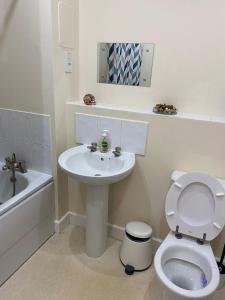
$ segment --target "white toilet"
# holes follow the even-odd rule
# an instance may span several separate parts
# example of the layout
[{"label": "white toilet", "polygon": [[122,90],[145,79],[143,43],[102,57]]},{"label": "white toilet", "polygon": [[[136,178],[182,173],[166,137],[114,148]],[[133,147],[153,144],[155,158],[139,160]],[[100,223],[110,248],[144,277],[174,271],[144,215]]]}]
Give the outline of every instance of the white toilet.
[{"label": "white toilet", "polygon": [[216,261],[209,242],[219,235],[225,224],[225,181],[217,179],[202,173],[189,173],[174,171],[172,175],[173,183],[168,192],[166,199],[165,211],[168,224],[171,230],[157,251],[154,260],[154,264],[156,272],[164,288],[164,295],[165,299],[206,299],[216,290],[220,280],[219,273]]}]

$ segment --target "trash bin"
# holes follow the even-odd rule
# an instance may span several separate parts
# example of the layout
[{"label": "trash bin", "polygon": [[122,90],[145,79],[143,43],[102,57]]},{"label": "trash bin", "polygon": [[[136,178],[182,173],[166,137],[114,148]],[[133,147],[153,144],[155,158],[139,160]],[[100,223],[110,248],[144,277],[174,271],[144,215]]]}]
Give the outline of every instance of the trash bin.
[{"label": "trash bin", "polygon": [[152,228],[147,224],[142,222],[134,221],[127,224],[125,228],[124,238],[122,244],[120,251],[120,259],[122,263],[125,267],[125,272],[129,275],[133,274],[134,271],[143,271],[150,267],[152,263],[153,258],[152,247]]}]

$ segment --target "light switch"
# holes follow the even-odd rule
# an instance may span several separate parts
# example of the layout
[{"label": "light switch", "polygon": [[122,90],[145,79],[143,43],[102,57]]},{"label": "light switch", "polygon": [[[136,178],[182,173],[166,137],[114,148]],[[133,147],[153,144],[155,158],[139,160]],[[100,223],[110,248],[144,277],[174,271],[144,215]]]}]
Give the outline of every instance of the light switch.
[{"label": "light switch", "polygon": [[73,56],[72,51],[68,50],[64,52],[64,72],[67,73],[72,73],[73,69],[73,63],[72,65],[73,60]]}]

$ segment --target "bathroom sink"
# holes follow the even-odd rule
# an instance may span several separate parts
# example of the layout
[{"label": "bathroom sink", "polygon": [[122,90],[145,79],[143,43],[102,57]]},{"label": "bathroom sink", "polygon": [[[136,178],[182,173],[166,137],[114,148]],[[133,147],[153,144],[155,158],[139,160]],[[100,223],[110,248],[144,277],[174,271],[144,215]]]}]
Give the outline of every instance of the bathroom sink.
[{"label": "bathroom sink", "polygon": [[88,256],[93,257],[98,257],[102,255],[106,248],[107,235],[108,215],[109,185],[122,180],[130,174],[135,164],[135,153],[121,152],[121,155],[117,157],[110,151],[106,153],[102,153],[98,151],[94,152],[91,152],[87,145],[82,145],[67,150],[60,155],[58,161],[61,168],[70,176],[80,182],[86,183],[86,251]]},{"label": "bathroom sink", "polygon": [[80,182],[94,185],[98,185],[111,184],[119,181],[123,179],[128,176],[131,172],[135,164],[135,154],[126,152],[121,152],[121,156],[117,157],[110,151],[106,153],[102,153],[98,151],[94,152],[90,152],[86,145],[82,145],[77,147],[71,148],[62,153],[59,157],[58,161],[61,168],[71,176]]}]

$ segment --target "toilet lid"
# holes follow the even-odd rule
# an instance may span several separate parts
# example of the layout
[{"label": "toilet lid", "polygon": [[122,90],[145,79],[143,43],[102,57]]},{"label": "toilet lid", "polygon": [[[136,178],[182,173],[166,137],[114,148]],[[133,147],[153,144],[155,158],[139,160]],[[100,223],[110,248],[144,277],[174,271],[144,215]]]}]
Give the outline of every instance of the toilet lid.
[{"label": "toilet lid", "polygon": [[225,222],[225,191],[223,185],[216,179],[205,174],[195,172],[197,173],[187,173],[174,182],[169,191],[166,198],[166,207],[165,207],[167,222],[172,231],[176,231],[176,227],[179,226],[179,232],[197,238],[203,238],[203,235],[206,234],[206,240],[211,241],[220,233],[224,226]]}]

